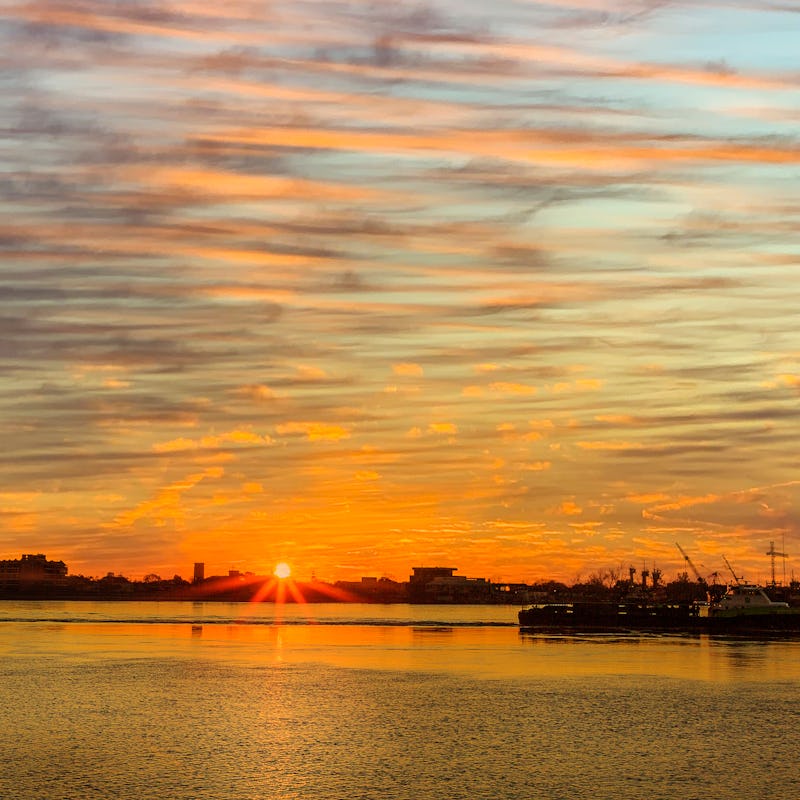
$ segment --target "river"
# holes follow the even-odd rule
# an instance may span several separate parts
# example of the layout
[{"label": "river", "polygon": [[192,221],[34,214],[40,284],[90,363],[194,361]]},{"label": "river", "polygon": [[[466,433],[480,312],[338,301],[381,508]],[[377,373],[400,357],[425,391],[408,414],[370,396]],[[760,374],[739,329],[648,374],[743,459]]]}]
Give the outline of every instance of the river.
[{"label": "river", "polygon": [[800,639],[758,641],[694,635],[531,635],[518,631],[514,606],[313,605],[126,602],[4,602],[0,603],[0,797],[18,800],[201,800],[311,800],[537,800],[599,798],[800,798],[800,778],[795,761],[800,741]]}]

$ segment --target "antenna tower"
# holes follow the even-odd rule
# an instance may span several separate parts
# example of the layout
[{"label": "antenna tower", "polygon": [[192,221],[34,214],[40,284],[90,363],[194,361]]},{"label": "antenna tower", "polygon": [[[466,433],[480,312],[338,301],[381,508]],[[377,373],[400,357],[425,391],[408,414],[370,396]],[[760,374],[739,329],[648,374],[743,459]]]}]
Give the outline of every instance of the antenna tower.
[{"label": "antenna tower", "polygon": [[[776,556],[785,559],[788,557],[785,553],[776,551],[775,548],[774,541],[770,541],[770,548],[766,554],[771,556],[771,586],[776,587],[775,562]],[[785,573],[785,560],[784,562],[784,575]]]}]

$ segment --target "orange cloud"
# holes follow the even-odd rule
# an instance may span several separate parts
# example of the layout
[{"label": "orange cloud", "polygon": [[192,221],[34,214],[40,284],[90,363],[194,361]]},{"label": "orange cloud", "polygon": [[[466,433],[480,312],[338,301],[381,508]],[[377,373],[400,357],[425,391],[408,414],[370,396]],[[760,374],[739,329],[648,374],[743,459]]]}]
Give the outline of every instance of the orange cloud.
[{"label": "orange cloud", "polygon": [[716,494],[711,493],[701,496],[682,496],[668,503],[659,503],[650,510],[658,513],[666,511],[673,511],[695,506],[715,503],[721,501],[724,496]]},{"label": "orange cloud", "polygon": [[419,364],[413,363],[400,363],[392,365],[392,370],[395,375],[406,377],[419,377],[423,376],[424,372],[423,368]]},{"label": "orange cloud", "polygon": [[574,390],[579,391],[599,391],[603,386],[603,381],[598,379],[578,379],[574,381],[560,381],[548,387],[553,393],[561,393]]},{"label": "orange cloud", "polygon": [[606,423],[613,425],[632,425],[637,421],[633,416],[626,414],[605,414],[603,415],[595,415],[595,421]]},{"label": "orange cloud", "polygon": [[275,430],[281,435],[286,435],[301,434],[306,436],[309,441],[340,441],[338,440],[349,438],[351,434],[350,430],[344,426],[320,422],[305,422],[290,422],[277,425]]},{"label": "orange cloud", "polygon": [[537,388],[529,385],[511,382],[494,382],[489,385],[489,389],[494,392],[501,394],[514,395],[532,395],[537,392]]},{"label": "orange cloud", "polygon": [[298,380],[311,382],[324,380],[328,377],[326,371],[320,367],[309,365],[299,365],[296,369],[296,377]]},{"label": "orange cloud", "polygon": [[163,525],[169,520],[178,523],[183,521],[185,514],[182,502],[182,497],[184,493],[192,489],[206,479],[217,479],[223,476],[225,470],[221,467],[210,467],[199,473],[193,473],[183,479],[172,483],[160,490],[152,499],[141,502],[134,508],[117,515],[112,523],[116,526],[127,527],[132,525],[140,519],[149,518],[155,525]]},{"label": "orange cloud", "polygon": [[550,469],[551,465],[551,461],[537,461],[535,462],[523,463],[521,466],[522,469],[528,471],[544,471]]},{"label": "orange cloud", "polygon": [[261,435],[249,430],[237,429],[225,433],[205,436],[198,439],[193,439],[182,437],[164,442],[154,444],[152,448],[154,452],[162,454],[201,449],[216,449],[227,445],[256,446],[271,445],[274,441],[267,435]]},{"label": "orange cloud", "polygon": [[[788,145],[689,139],[649,140],[641,135],[615,136],[604,140],[577,130],[552,131],[547,129],[503,130],[443,130],[420,133],[383,133],[355,130],[276,128],[265,128],[257,130],[230,131],[210,138],[220,142],[283,147],[305,147],[314,149],[377,153],[448,153],[500,159],[510,162],[591,169],[615,169],[651,165],[663,162],[730,162],[776,164],[800,163],[800,151]],[[540,304],[545,300],[542,296],[526,302]]]},{"label": "orange cloud", "polygon": [[578,441],[577,446],[584,450],[603,451],[621,451],[642,449],[643,445],[641,443],[622,441]]},{"label": "orange cloud", "polygon": [[626,495],[625,499],[630,502],[638,504],[648,505],[654,503],[660,502],[667,499],[668,495],[658,492],[653,493],[639,494],[630,494]]},{"label": "orange cloud", "polygon": [[372,470],[360,470],[355,473],[356,480],[364,482],[370,482],[379,480],[381,477],[380,473]]},{"label": "orange cloud", "polygon": [[275,392],[270,388],[262,384],[252,384],[239,387],[234,391],[239,395],[258,401],[268,401],[275,398]]},{"label": "orange cloud", "polygon": [[431,423],[428,427],[429,432],[437,434],[448,434],[453,435],[458,432],[458,428],[454,423],[444,422],[438,422],[436,423]]},{"label": "orange cloud", "polygon": [[190,191],[201,191],[212,202],[217,198],[283,198],[315,196],[321,200],[358,201],[373,199],[379,195],[381,191],[365,187],[326,183],[293,177],[269,175],[253,175],[205,169],[174,167],[166,167],[149,171],[144,175],[137,176],[145,183],[151,186],[163,185],[168,190],[177,188]]}]

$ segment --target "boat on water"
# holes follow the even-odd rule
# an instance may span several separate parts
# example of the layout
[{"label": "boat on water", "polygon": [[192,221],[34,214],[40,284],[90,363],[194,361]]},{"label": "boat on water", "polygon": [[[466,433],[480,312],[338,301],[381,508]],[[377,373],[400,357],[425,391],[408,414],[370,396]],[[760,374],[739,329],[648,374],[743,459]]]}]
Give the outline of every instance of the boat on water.
[{"label": "boat on water", "polygon": [[520,629],[541,632],[588,631],[621,632],[684,632],[742,634],[759,634],[775,632],[800,632],[800,608],[790,606],[785,602],[772,601],[762,587],[750,584],[736,584],[729,587],[723,596],[712,602],[671,603],[651,602],[645,599],[616,602],[605,602],[543,603],[520,610],[518,616]]},{"label": "boat on water", "polygon": [[725,594],[717,602],[707,605],[706,614],[699,615],[700,629],[704,631],[725,633],[762,634],[785,632],[800,633],[800,608],[791,606],[787,603],[772,600],[763,588],[753,584],[741,584],[731,585]]},{"label": "boat on water", "polygon": [[694,619],[699,618],[699,608],[692,604],[666,604],[637,601],[607,602],[603,601],[582,601],[570,603],[547,603],[534,605],[519,611],[518,618],[521,629],[556,632],[565,630],[572,631],[622,631],[626,630],[657,631],[682,630],[691,627]]},{"label": "boat on water", "polygon": [[736,584],[729,587],[726,593],[715,603],[709,606],[709,616],[717,618],[732,618],[746,616],[754,616],[793,613],[799,613],[800,609],[791,611],[788,603],[771,600],[763,588],[753,584]]}]

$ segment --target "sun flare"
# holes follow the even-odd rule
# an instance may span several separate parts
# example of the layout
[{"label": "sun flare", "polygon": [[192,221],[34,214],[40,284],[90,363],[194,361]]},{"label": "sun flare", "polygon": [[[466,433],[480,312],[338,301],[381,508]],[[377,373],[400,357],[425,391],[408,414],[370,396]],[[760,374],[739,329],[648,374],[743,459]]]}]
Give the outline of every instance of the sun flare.
[{"label": "sun flare", "polygon": [[285,562],[279,562],[275,567],[273,571],[274,576],[281,580],[290,577],[291,573],[291,567]]}]

